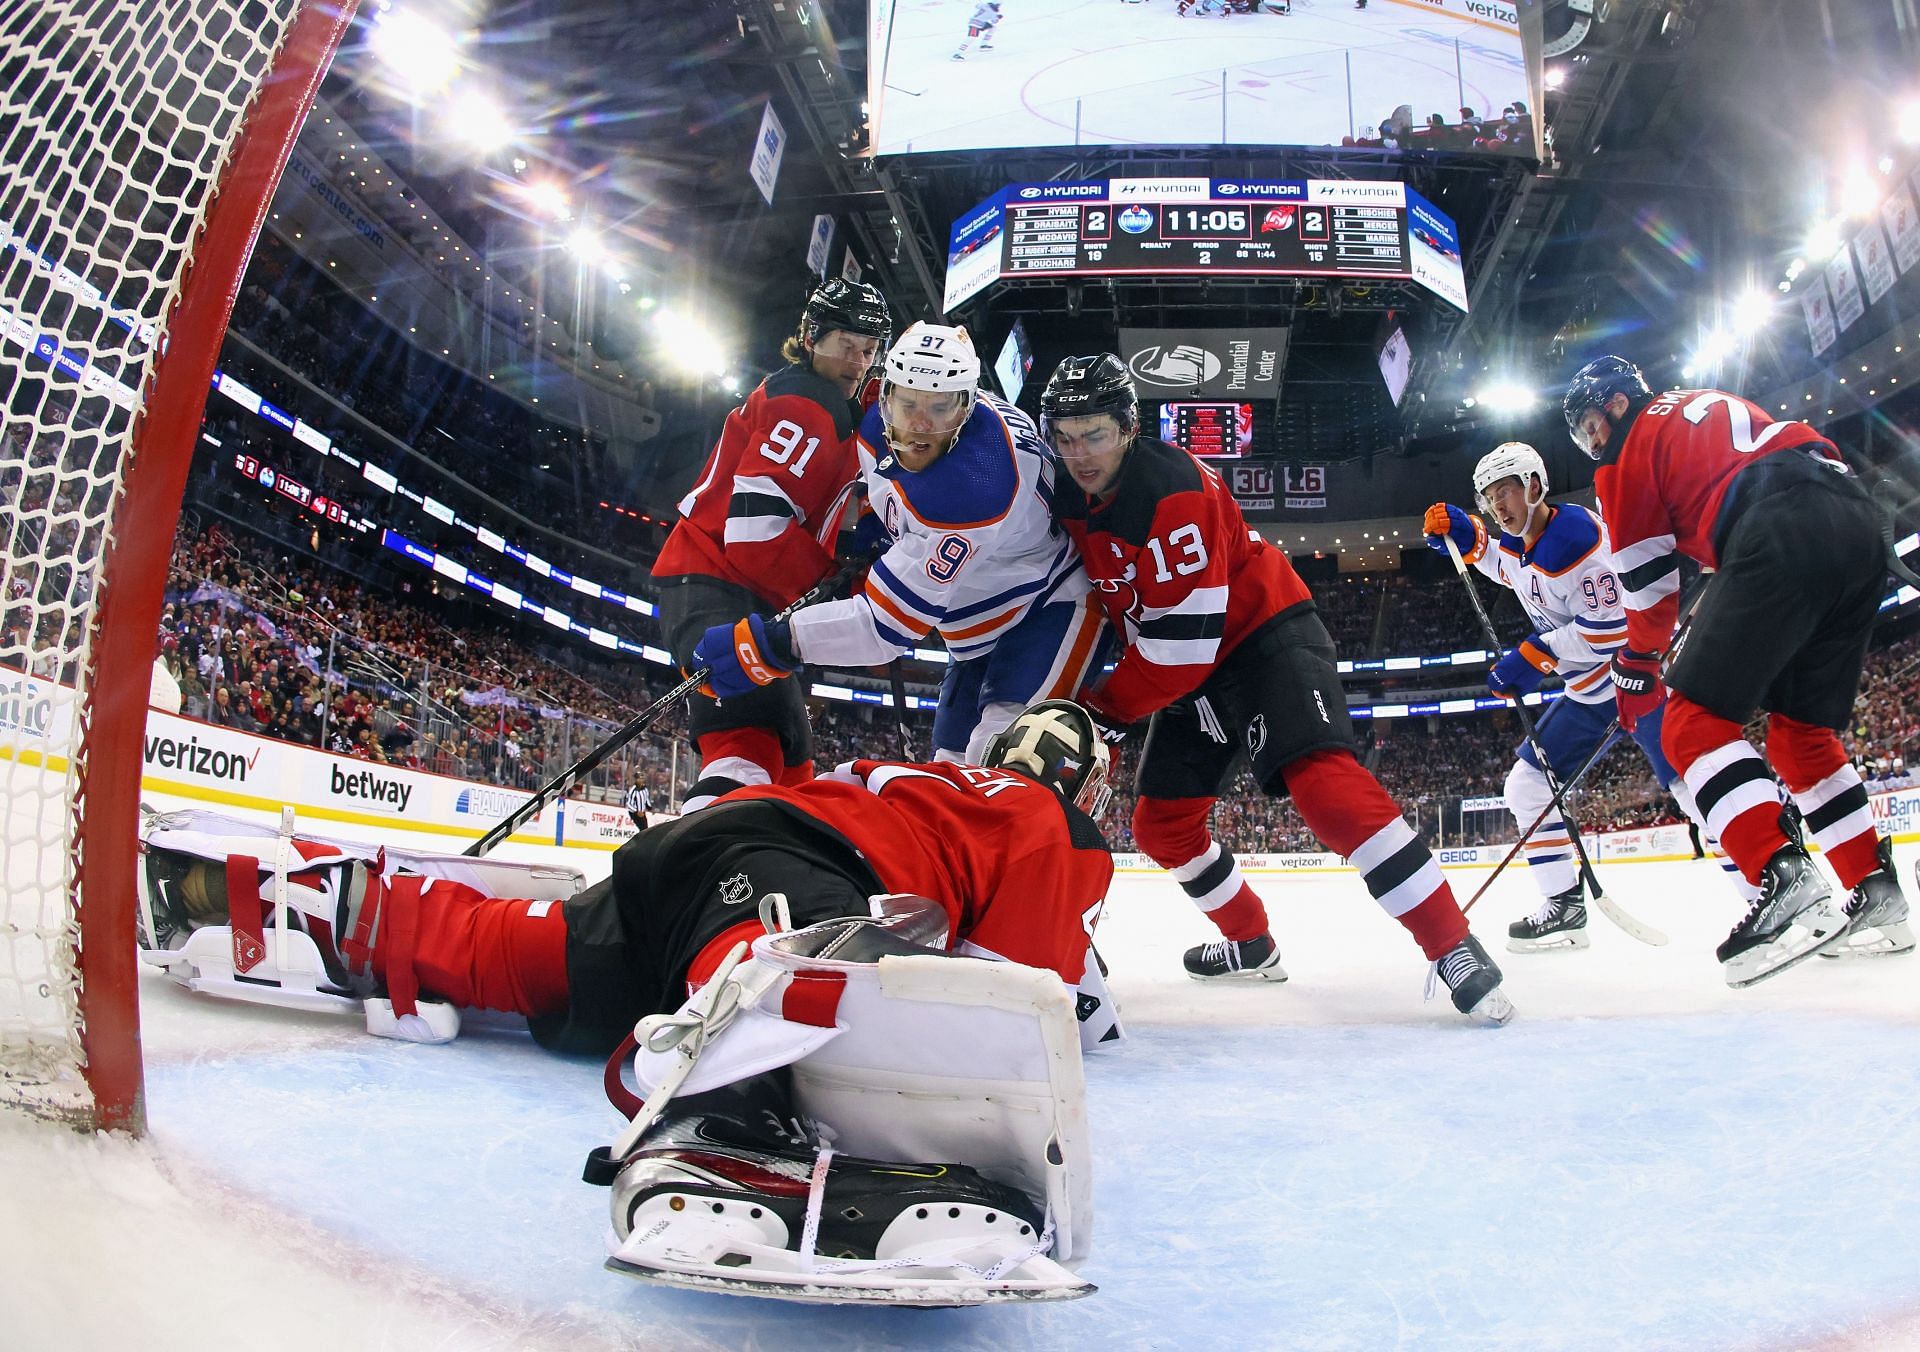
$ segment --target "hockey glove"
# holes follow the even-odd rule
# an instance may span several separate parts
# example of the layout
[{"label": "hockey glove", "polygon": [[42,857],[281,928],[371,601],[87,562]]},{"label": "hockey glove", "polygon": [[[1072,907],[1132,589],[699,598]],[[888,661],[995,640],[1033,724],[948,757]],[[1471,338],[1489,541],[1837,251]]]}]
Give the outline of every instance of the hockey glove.
[{"label": "hockey glove", "polygon": [[847,552],[847,558],[861,562],[869,562],[881,556],[892,545],[892,537],[886,529],[878,513],[863,507],[851,532]]},{"label": "hockey glove", "polygon": [[1507,651],[1495,662],[1488,674],[1487,683],[1491,692],[1504,698],[1514,699],[1538,690],[1547,675],[1555,669],[1556,661],[1537,632],[1527,637],[1516,647]]},{"label": "hockey glove", "polygon": [[710,626],[693,650],[694,666],[708,668],[709,680],[701,691],[718,700],[737,697],[788,675],[801,664],[793,652],[790,628],[785,622],[767,620],[754,613],[733,624]]},{"label": "hockey glove", "polygon": [[1108,746],[1117,748],[1131,733],[1133,726],[1114,717],[1098,705],[1092,697],[1082,696],[1081,702],[1088,712],[1101,738]]},{"label": "hockey glove", "polygon": [[1427,546],[1438,552],[1445,553],[1445,538],[1451,536],[1464,561],[1471,564],[1481,557],[1487,546],[1488,538],[1485,526],[1479,519],[1450,504],[1438,501],[1427,509],[1423,522]]},{"label": "hockey glove", "polygon": [[1665,695],[1660,678],[1660,659],[1658,655],[1641,653],[1623,647],[1612,659],[1611,667],[1620,724],[1629,733],[1633,732],[1639,719],[1656,709]]}]

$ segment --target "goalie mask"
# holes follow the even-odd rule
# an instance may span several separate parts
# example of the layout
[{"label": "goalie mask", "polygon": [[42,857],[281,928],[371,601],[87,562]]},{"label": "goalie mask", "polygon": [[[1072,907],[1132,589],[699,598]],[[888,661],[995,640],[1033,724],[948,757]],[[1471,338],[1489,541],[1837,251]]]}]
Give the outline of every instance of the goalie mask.
[{"label": "goalie mask", "polygon": [[988,742],[981,759],[987,767],[1009,769],[1050,787],[1096,821],[1105,813],[1112,792],[1109,785],[1110,753],[1086,709],[1071,701],[1048,700],[1030,707]]},{"label": "goalie mask", "polygon": [[[1508,477],[1518,477],[1524,489],[1527,508],[1531,512],[1544,502],[1548,491],[1548,477],[1543,459],[1535,448],[1523,442],[1509,442],[1496,447],[1476,464],[1472,478],[1476,504],[1485,515],[1494,515],[1494,509],[1488,490],[1495,484]],[[1533,482],[1536,478],[1539,484],[1537,494]]]},{"label": "goalie mask", "polygon": [[919,322],[912,324],[886,354],[879,406],[889,450],[905,469],[916,472],[925,468],[951,449],[974,407],[981,370],[979,358],[966,329]]}]

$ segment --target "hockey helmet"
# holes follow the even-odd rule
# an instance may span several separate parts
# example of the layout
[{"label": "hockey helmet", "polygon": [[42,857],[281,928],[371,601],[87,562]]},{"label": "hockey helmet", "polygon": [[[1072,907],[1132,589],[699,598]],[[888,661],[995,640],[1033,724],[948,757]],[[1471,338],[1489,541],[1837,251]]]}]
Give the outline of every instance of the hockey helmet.
[{"label": "hockey helmet", "polygon": [[879,406],[889,446],[897,456],[909,445],[929,438],[899,425],[893,398],[902,391],[930,394],[958,394],[957,406],[940,414],[931,434],[938,454],[950,449],[971,412],[976,398],[981,369],[979,358],[967,329],[919,321],[910,326],[886,353]]},{"label": "hockey helmet", "polygon": [[1095,820],[1104,814],[1110,798],[1110,752],[1086,708],[1069,700],[1047,700],[1027,708],[1007,727],[989,739],[982,756],[985,766],[1012,770],[1048,786]]},{"label": "hockey helmet", "polygon": [[1588,409],[1603,409],[1615,394],[1625,394],[1631,402],[1651,398],[1651,391],[1639,367],[1627,359],[1616,355],[1605,355],[1587,363],[1571,378],[1563,400],[1563,410],[1568,427],[1577,446],[1592,459],[1599,459],[1603,449],[1592,448],[1579,437],[1579,427],[1582,416]]},{"label": "hockey helmet", "polygon": [[816,343],[829,332],[839,330],[860,336],[877,338],[884,349],[892,332],[890,313],[882,293],[874,286],[835,278],[824,282],[809,295],[801,322],[801,337],[809,344]]},{"label": "hockey helmet", "polygon": [[[1502,444],[1480,459],[1473,472],[1472,480],[1476,503],[1484,514],[1493,515],[1493,506],[1487,491],[1492,485],[1508,477],[1518,477],[1526,488],[1527,505],[1530,511],[1546,499],[1549,484],[1545,464],[1539,452],[1527,443],[1515,441]],[[1537,496],[1529,481],[1535,478],[1540,482]]]},{"label": "hockey helmet", "polygon": [[1055,368],[1040,397],[1042,435],[1052,443],[1051,423],[1062,419],[1094,416],[1104,413],[1113,415],[1123,434],[1129,435],[1139,428],[1138,395],[1125,363],[1117,356],[1108,353],[1067,357]]}]

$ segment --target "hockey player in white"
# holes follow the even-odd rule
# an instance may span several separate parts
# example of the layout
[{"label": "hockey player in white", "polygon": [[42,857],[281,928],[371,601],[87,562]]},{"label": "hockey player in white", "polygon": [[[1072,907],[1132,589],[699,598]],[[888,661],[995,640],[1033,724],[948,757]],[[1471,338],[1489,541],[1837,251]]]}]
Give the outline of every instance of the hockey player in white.
[{"label": "hockey player in white", "polygon": [[[1614,698],[1609,663],[1626,638],[1623,598],[1603,524],[1595,514],[1578,504],[1550,505],[1545,462],[1531,445],[1509,441],[1480,459],[1472,475],[1476,503],[1501,529],[1495,543],[1480,520],[1447,503],[1429,507],[1423,524],[1429,546],[1442,551],[1449,535],[1463,558],[1484,575],[1514,591],[1534,629],[1529,636],[1500,656],[1488,674],[1493,693],[1513,700],[1538,690],[1551,673],[1561,676],[1565,694],[1537,722],[1537,737],[1556,775],[1564,779],[1598,746],[1610,727]],[[1557,811],[1548,815],[1526,846],[1529,870],[1544,899],[1538,910],[1510,927],[1509,949],[1515,952],[1587,947],[1585,898],[1566,823]],[[1505,801],[1520,830],[1531,824],[1549,804],[1553,794],[1531,747],[1523,742],[1505,784]],[[1632,732],[1658,782],[1706,832],[1689,791],[1661,752],[1659,711]],[[1747,901],[1754,889],[1723,859],[1729,877]]]},{"label": "hockey player in white", "polygon": [[995,31],[1002,18],[1000,0],[986,0],[976,5],[968,21],[968,32],[951,59],[957,61],[966,59],[968,50],[977,38],[980,52],[992,51]]},{"label": "hockey player in white", "polygon": [[937,629],[950,657],[934,723],[935,760],[976,762],[987,740],[1029,705],[1045,699],[1072,698],[1098,666],[1104,648],[1103,620],[1072,542],[1051,517],[1055,461],[1029,417],[1010,404],[978,389],[980,361],[965,329],[921,323],[909,327],[886,356],[880,400],[862,422],[858,446],[870,507],[890,541],[855,596],[802,609],[786,622],[749,619],[709,629],[694,652],[721,700],[767,684],[804,663],[875,666],[911,651],[926,633]]}]

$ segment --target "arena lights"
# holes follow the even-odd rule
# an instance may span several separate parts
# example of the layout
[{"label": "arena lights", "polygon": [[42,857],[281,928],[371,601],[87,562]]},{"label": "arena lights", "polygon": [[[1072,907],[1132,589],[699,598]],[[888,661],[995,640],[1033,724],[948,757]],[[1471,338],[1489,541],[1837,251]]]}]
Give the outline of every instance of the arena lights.
[{"label": "arena lights", "polygon": [[446,109],[446,119],[451,130],[459,140],[482,154],[490,154],[508,145],[514,137],[514,129],[497,101],[480,90],[466,89],[456,93]]},{"label": "arena lights", "polygon": [[597,267],[609,261],[609,254],[604,242],[597,233],[583,224],[571,233],[566,246],[588,267]]},{"label": "arena lights", "polygon": [[1898,110],[1896,122],[1899,136],[1907,144],[1920,144],[1920,98],[1907,100]]},{"label": "arena lights", "polygon": [[1529,386],[1512,379],[1503,379],[1482,387],[1474,397],[1475,401],[1497,415],[1518,416],[1532,411],[1540,404],[1537,392]]},{"label": "arena lights", "polygon": [[1839,218],[1828,218],[1817,222],[1809,231],[1803,252],[1808,260],[1814,263],[1821,263],[1830,258],[1837,252],[1843,243],[1842,222]]},{"label": "arena lights", "polygon": [[697,319],[669,307],[657,307],[653,314],[653,321],[664,359],[684,374],[724,376],[731,367],[720,339]]},{"label": "arena lights", "polygon": [[403,77],[416,97],[440,93],[452,81],[458,66],[455,38],[444,29],[411,10],[389,10],[376,14],[369,45],[377,59]]},{"label": "arena lights", "polygon": [[1551,90],[1559,90],[1566,81],[1566,71],[1564,67],[1555,66],[1546,68],[1543,78],[1545,88]]},{"label": "arena lights", "polygon": [[564,189],[551,180],[540,180],[523,186],[522,194],[529,206],[538,214],[554,220],[565,221],[571,218],[570,202]]},{"label": "arena lights", "polygon": [[1877,212],[1883,193],[1883,187],[1863,164],[1853,164],[1846,172],[1839,190],[1840,207],[1847,217],[1864,220]]}]

